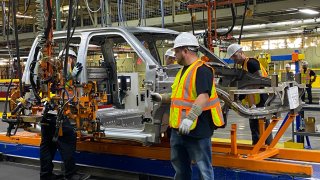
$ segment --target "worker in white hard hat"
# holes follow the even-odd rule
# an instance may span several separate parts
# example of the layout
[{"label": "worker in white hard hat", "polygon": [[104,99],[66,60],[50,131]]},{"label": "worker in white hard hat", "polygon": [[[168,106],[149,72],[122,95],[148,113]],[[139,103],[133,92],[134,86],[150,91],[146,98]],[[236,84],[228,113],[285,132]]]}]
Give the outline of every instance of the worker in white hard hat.
[{"label": "worker in white hard hat", "polygon": [[[63,120],[62,127],[63,135],[58,137],[58,140],[54,143],[53,139],[56,129],[56,122],[57,118],[56,114],[47,113],[49,114],[41,120],[41,133],[40,156],[40,180],[76,179],[86,180],[90,178],[89,174],[78,173],[75,162],[74,156],[76,148],[76,135],[74,130],[75,128],[70,122],[66,116]],[[71,49],[69,49],[68,62],[68,78],[70,81],[74,78],[81,72],[82,68],[81,64],[76,62],[77,54]],[[54,166],[52,162],[56,153],[57,149],[58,149],[64,164],[64,173],[58,175],[53,173]],[[65,54],[65,51],[61,51],[59,54],[59,58],[63,58]]]},{"label": "worker in white hard hat", "polygon": [[[79,75],[82,70],[83,67],[81,63],[79,62],[77,62],[77,55],[73,49],[71,48],[69,48],[68,55],[68,65],[67,69],[68,71],[67,80],[76,79],[78,75]],[[59,54],[59,58],[63,60],[64,62],[64,59],[66,52],[65,50],[61,50]]]},{"label": "worker in white hard hat", "polygon": [[172,88],[171,100],[167,95],[152,94],[154,101],[164,101],[164,99],[170,99],[171,101],[170,111],[169,124],[172,129],[170,142],[171,148],[171,161],[176,173],[174,178],[178,180],[188,180],[192,179],[191,161],[194,161],[198,166],[203,180],[214,180],[212,167],[211,138],[215,127],[223,126],[224,124],[220,102],[216,92],[214,81],[214,72],[212,68],[204,63],[198,56],[199,43],[196,37],[190,33],[184,32],[177,36],[174,42],[174,50],[178,64],[183,66],[176,75]]},{"label": "worker in white hard hat", "polygon": [[294,79],[294,75],[292,71],[291,72],[291,68],[290,64],[287,63],[285,66],[286,71],[285,75],[286,73],[286,77],[285,81],[293,81]]},{"label": "worker in white hard hat", "polygon": [[[315,73],[312,69],[308,68],[308,62],[306,61],[302,61],[302,69],[300,70],[301,76],[301,83],[306,85],[306,91],[308,95],[308,103],[311,104],[312,104],[312,83],[315,82],[316,78],[316,74]],[[302,96],[302,101],[305,101],[305,92]]]},{"label": "worker in white hard hat", "polygon": [[167,66],[175,63],[176,59],[174,50],[171,48],[169,49],[165,52],[165,61]]},{"label": "worker in white hard hat", "polygon": [[[243,70],[249,73],[262,77],[268,77],[268,75],[265,69],[260,62],[256,59],[247,57],[243,51],[241,46],[238,44],[231,44],[227,49],[227,54],[230,58],[230,59],[235,61],[235,63],[241,66]],[[242,103],[245,105],[251,107],[249,108],[259,107],[263,107],[265,102],[268,98],[268,94],[252,94],[248,95],[243,95],[239,96],[240,101],[242,99]],[[252,136],[252,143],[253,145],[257,143],[260,137],[259,128],[259,124],[258,119],[249,119],[251,132]],[[271,144],[272,138],[273,140],[272,134],[270,134],[265,143],[269,145]],[[269,125],[270,121],[266,119],[266,127]]]}]

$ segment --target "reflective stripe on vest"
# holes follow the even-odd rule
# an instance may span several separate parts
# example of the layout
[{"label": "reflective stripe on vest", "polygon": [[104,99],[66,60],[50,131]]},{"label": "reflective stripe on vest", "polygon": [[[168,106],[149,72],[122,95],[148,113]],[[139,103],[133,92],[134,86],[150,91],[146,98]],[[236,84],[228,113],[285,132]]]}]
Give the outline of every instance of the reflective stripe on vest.
[{"label": "reflective stripe on vest", "polygon": [[[244,105],[248,105],[249,107],[253,107],[251,106],[256,105],[260,103],[260,94],[250,94],[249,96],[248,94],[242,102]],[[255,59],[252,59],[258,61],[259,65],[260,65],[261,73],[262,77],[268,77],[268,75],[265,69],[259,61]],[[249,72],[248,69],[247,63],[248,65],[249,58],[246,58],[244,63],[243,66],[243,70],[244,70],[248,72]]]},{"label": "reflective stripe on vest", "polygon": [[304,69],[302,69],[300,70],[301,74],[301,83],[304,84],[310,84],[311,77],[310,76],[310,70],[308,67],[307,69],[304,73]]},{"label": "reflective stripe on vest", "polygon": [[[172,91],[171,102],[169,123],[170,127],[174,128],[178,128],[181,122],[188,114],[191,109],[193,104],[197,97],[196,86],[196,73],[198,68],[204,64],[201,60],[197,60],[188,67],[182,76],[182,72],[183,68],[181,68],[177,74],[172,87]],[[211,95],[207,103],[203,109],[203,111],[207,110],[211,110],[212,119],[214,124],[219,127],[224,125],[223,117],[220,102],[216,90],[214,80],[213,85],[211,91]],[[191,130],[195,128],[197,124],[197,119],[195,119],[190,129]],[[213,71],[211,67],[209,68]]]}]

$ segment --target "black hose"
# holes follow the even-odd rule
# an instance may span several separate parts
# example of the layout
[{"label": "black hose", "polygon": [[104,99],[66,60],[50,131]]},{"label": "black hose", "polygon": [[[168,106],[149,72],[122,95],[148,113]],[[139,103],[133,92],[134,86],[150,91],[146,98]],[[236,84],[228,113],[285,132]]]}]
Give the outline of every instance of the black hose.
[{"label": "black hose", "polygon": [[[6,99],[3,113],[2,118],[2,120],[6,120],[7,118],[7,111],[8,99],[11,86],[13,81],[14,75],[14,68],[12,68],[11,79],[7,89],[6,95]],[[6,32],[7,46],[8,46],[9,54],[12,54],[10,53],[11,49],[11,45],[9,40],[10,30],[9,18],[10,14],[10,2],[9,4],[8,11],[8,15],[7,19],[3,18],[3,21],[7,21],[6,27],[7,25],[8,29]],[[10,65],[10,62],[9,63]]]},{"label": "black hose", "polygon": [[[76,24],[71,24],[73,25],[73,29],[71,34],[69,39],[68,37],[67,40],[68,40],[66,44],[70,44],[70,41],[74,34],[76,26]],[[75,1],[77,2],[76,5],[77,8],[75,12],[75,18],[73,22],[77,22],[76,21],[78,13],[78,6],[79,0]],[[64,52],[66,48],[66,45],[63,49]]]},{"label": "black hose", "polygon": [[[233,4],[231,4],[230,9],[231,7],[232,19],[232,25],[228,31],[224,33],[218,33],[218,36],[225,36],[232,32],[234,27],[235,27],[236,21],[236,15],[235,10]],[[204,35],[205,42],[207,41],[208,33],[207,31]],[[211,33],[215,33],[215,30],[212,30]],[[204,14],[202,15],[204,16]],[[204,19],[204,17],[202,18]],[[193,25],[193,22],[192,23]]]},{"label": "black hose", "polygon": [[28,4],[25,10],[22,14],[22,15],[26,15],[27,11],[28,11],[30,6],[31,0],[28,0],[27,4]]},{"label": "black hose", "polygon": [[232,32],[233,29],[236,23],[236,15],[235,10],[233,4],[231,4],[231,8],[232,18],[232,25],[228,31],[224,33],[220,34],[217,35],[221,36],[225,36]]},{"label": "black hose", "polygon": [[31,87],[34,95],[37,101],[37,103],[40,103],[41,102],[41,98],[37,92],[38,92],[38,89],[36,83],[34,81],[34,70],[36,66],[39,52],[40,52],[41,47],[39,46],[37,46],[35,50],[34,56],[32,61],[30,65],[30,75],[29,73]]},{"label": "black hose", "polygon": [[73,11],[72,13],[73,9],[72,8],[73,0],[69,0],[69,9],[68,20],[67,33],[67,37],[65,46],[65,50],[64,63],[63,70],[64,80],[65,80],[64,84],[66,84],[67,80],[68,73],[67,70],[68,62],[69,46],[69,41],[70,43],[69,39],[71,39],[70,35],[72,23],[72,17]]},{"label": "black hose", "polygon": [[13,80],[13,73],[12,73],[10,82],[7,89],[6,95],[6,99],[3,113],[2,118],[3,119],[7,119],[7,111],[8,99],[10,90]]},{"label": "black hose", "polygon": [[18,68],[17,66],[18,75],[20,90],[20,96],[22,97],[24,93],[24,91],[22,85],[22,75],[21,70],[22,70],[20,62],[20,56],[19,43],[18,34],[17,21],[16,14],[17,14],[16,10],[17,6],[16,5],[16,1],[14,0],[12,1],[13,11],[13,16],[14,28],[15,40],[16,52],[17,60],[17,64]]},{"label": "black hose", "polygon": [[247,10],[249,5],[249,1],[247,0],[246,0],[245,7],[244,11],[243,16],[241,27],[239,36],[238,43],[239,45],[241,43],[241,39],[243,30],[244,23]]}]

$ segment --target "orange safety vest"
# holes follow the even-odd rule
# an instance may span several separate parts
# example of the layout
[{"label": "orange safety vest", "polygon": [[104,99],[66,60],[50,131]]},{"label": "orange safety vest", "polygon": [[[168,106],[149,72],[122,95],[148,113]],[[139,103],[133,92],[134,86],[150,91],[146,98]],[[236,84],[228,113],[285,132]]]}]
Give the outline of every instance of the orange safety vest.
[{"label": "orange safety vest", "polygon": [[[182,76],[182,72],[183,68],[181,68],[177,74],[172,87],[171,103],[170,112],[169,123],[170,127],[174,128],[178,128],[181,122],[188,114],[191,109],[193,104],[197,98],[196,85],[196,75],[197,69],[205,63],[199,59],[191,64]],[[207,110],[211,110],[212,119],[215,126],[219,127],[224,125],[224,122],[220,102],[216,90],[214,80],[211,90],[211,95],[206,105],[203,109],[203,111]],[[196,127],[198,119],[194,119],[190,130],[192,130]],[[212,71],[214,70],[210,67]]]},{"label": "orange safety vest", "polygon": [[304,84],[310,84],[311,77],[310,74],[310,70],[308,67],[307,69],[304,73],[304,69],[302,69],[300,70],[301,76],[301,83]]},{"label": "orange safety vest", "polygon": [[[249,105],[249,107],[252,107],[252,105],[256,105],[260,103],[260,94],[250,94],[249,96],[248,94],[242,102],[244,104]],[[262,65],[258,60],[254,59],[255,60],[259,62],[260,68],[262,73],[262,77],[268,77],[268,74],[265,69]],[[247,63],[248,65],[249,58],[246,58],[243,65],[243,70],[247,71],[248,73],[248,68]]]}]

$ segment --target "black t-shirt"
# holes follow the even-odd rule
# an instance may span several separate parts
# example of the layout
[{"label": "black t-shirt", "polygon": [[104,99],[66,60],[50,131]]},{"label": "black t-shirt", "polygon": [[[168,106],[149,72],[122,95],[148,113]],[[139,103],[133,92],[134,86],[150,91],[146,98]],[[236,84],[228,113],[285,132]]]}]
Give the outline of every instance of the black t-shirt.
[{"label": "black t-shirt", "polygon": [[[310,77],[314,76],[312,77],[316,76],[315,72],[313,70],[309,69],[310,70],[309,75]],[[306,85],[309,87],[311,87],[311,78],[309,82],[308,81]],[[303,69],[304,73],[305,73],[307,69]]]},{"label": "black t-shirt", "polygon": [[[198,118],[198,122],[196,128],[187,135],[193,137],[198,138],[207,138],[213,136],[214,126],[212,119],[211,112],[212,111],[208,110],[207,111],[203,111],[201,115]],[[213,79],[213,73],[211,69],[205,65],[203,65],[197,69],[196,78],[196,87],[197,95],[203,94],[204,93],[208,93],[208,94],[210,98]],[[188,66],[184,66],[182,73],[184,73]]]},{"label": "black t-shirt", "polygon": [[[316,75],[314,71],[310,69],[310,70],[309,76],[312,77],[310,76],[315,76]],[[302,70],[305,72],[303,73],[305,73],[307,69]]]},{"label": "black t-shirt", "polygon": [[[261,70],[260,65],[258,61],[259,60],[257,60],[253,58],[249,58],[248,62],[247,63],[247,68],[249,73],[254,74],[258,71]],[[241,100],[245,98],[247,96],[245,95],[239,95],[239,99]]]},{"label": "black t-shirt", "polygon": [[257,71],[261,70],[259,61],[253,58],[249,58],[248,62],[247,63],[248,72],[252,74],[256,73]]}]

